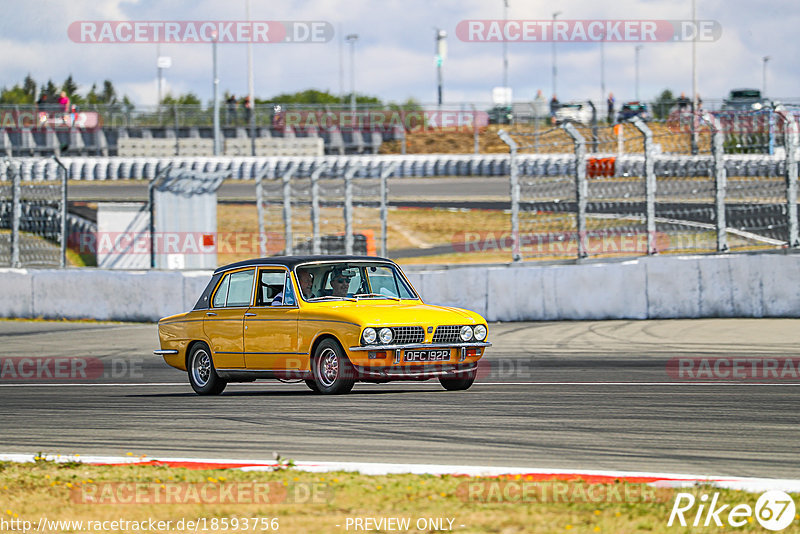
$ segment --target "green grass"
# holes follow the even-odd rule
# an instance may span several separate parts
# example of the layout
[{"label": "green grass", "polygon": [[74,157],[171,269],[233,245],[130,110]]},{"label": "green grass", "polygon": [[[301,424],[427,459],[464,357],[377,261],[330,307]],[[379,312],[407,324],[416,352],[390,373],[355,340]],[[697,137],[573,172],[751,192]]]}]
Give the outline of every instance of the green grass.
[{"label": "green grass", "polygon": [[[677,491],[687,491],[695,495],[719,493],[719,502],[755,504],[758,494],[704,487],[676,490],[618,482],[603,487],[577,482],[539,483],[520,477],[506,479],[419,475],[370,476],[345,472],[318,474],[289,469],[260,472],[232,470],[192,470],[159,466],[93,466],[81,464],[77,456],[63,464],[41,459],[32,464],[0,463],[0,513],[3,519],[29,520],[35,523],[44,515],[49,520],[80,520],[85,521],[118,520],[136,521],[205,518],[207,526],[215,518],[219,527],[226,517],[230,528],[232,517],[242,525],[244,518],[277,518],[280,532],[346,532],[347,518],[408,518],[415,533],[417,520],[428,518],[450,518],[455,532],[483,533],[507,532],[720,532],[718,526],[702,529],[665,526]],[[526,502],[501,497],[505,488],[520,488],[525,483],[533,495],[558,487],[565,498],[554,499],[529,498]],[[189,488],[211,495],[221,495],[233,488],[244,492],[226,502],[198,503]],[[271,500],[247,498],[247,488],[265,487]],[[736,532],[759,532],[763,530],[752,518]],[[167,488],[176,489],[170,502],[151,502],[156,494],[167,496]],[[597,500],[590,497],[600,487],[610,498]],[[118,498],[137,494],[136,502],[120,504]],[[613,496],[627,494],[633,502],[620,502]],[[782,532],[800,532],[796,522]],[[117,532],[135,532],[130,528],[118,528]],[[475,488],[489,488],[482,493]]]}]

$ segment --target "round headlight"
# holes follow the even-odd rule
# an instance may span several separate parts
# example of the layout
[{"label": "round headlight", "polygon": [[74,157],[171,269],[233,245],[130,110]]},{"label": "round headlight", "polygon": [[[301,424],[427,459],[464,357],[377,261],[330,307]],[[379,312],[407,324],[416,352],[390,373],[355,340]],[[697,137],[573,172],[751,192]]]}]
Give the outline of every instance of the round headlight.
[{"label": "round headlight", "polygon": [[486,338],[487,334],[487,330],[486,326],[482,325],[478,325],[474,327],[474,333],[475,339],[479,341],[483,341]]},{"label": "round headlight", "polygon": [[466,342],[471,340],[473,337],[473,331],[472,327],[471,327],[467,325],[461,327],[460,334],[461,339]]},{"label": "round headlight", "polygon": [[377,336],[376,329],[369,327],[364,329],[362,336],[362,338],[365,344],[371,344],[376,342]]},{"label": "round headlight", "polygon": [[388,328],[382,328],[379,332],[380,340],[382,344],[388,344],[392,341],[393,335],[392,331]]}]

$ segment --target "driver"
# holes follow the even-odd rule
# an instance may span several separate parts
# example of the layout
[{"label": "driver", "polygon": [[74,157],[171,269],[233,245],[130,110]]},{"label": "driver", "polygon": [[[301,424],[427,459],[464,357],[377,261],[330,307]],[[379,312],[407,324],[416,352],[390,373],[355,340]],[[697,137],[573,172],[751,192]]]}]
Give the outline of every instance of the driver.
[{"label": "driver", "polygon": [[332,290],[332,296],[343,297],[348,296],[348,291],[351,280],[353,276],[350,272],[342,268],[337,268],[332,271],[330,283]]}]

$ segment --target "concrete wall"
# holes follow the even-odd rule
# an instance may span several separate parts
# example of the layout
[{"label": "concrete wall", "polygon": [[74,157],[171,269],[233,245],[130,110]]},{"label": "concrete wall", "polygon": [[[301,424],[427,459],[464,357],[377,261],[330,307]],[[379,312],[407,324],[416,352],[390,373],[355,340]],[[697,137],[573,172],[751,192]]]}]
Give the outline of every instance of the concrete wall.
[{"label": "concrete wall", "polygon": [[[714,317],[800,317],[800,255],[766,254],[714,256],[667,256],[642,258],[624,262],[542,266],[533,264],[491,267],[468,267],[439,270],[408,270],[409,277],[426,302],[467,308],[477,311],[492,321],[610,319],[646,319]],[[0,274],[0,317],[93,318],[101,320],[149,321],[192,308],[211,275],[206,271],[111,271],[94,269],[40,270],[1,269]]]}]

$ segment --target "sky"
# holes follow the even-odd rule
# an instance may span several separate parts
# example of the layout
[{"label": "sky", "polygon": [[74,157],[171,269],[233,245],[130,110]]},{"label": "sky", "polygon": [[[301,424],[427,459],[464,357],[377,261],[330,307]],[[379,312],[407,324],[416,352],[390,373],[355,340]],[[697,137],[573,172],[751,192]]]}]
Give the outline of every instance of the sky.
[{"label": "sky", "polygon": [[[338,93],[350,91],[350,45],[341,43],[342,35],[359,34],[355,49],[355,91],[398,103],[411,97],[426,104],[436,102],[435,28],[447,31],[447,57],[443,64],[444,104],[491,103],[492,88],[503,85],[502,43],[494,42],[464,42],[455,33],[461,20],[503,19],[503,0],[250,0],[251,21],[319,21],[331,24],[333,39],[324,43],[254,43],[254,93],[261,98],[312,88]],[[67,32],[72,23],[84,21],[214,21],[246,20],[246,0],[66,0],[0,0],[4,13],[0,21],[0,86],[11,86],[30,73],[40,84],[50,78],[59,85],[70,73],[83,91],[107,78],[138,106],[155,105],[157,97],[156,43],[75,43]],[[800,4],[795,0],[772,0],[766,3],[738,0],[696,0],[697,19],[717,21],[723,31],[717,41],[696,43],[698,92],[706,101],[723,98],[732,87],[762,88],[763,57],[767,55],[767,95],[776,98],[800,97],[800,38]],[[557,43],[558,99],[601,101],[601,63],[604,67],[606,92],[613,92],[619,102],[635,99],[635,42],[608,42],[602,47],[597,43],[561,42]],[[565,0],[560,2],[531,0],[508,0],[507,20],[550,20],[556,10],[562,20],[691,20],[691,0]],[[640,53],[639,93],[643,100],[653,99],[664,89],[691,94],[691,45],[687,42],[643,43]],[[206,43],[161,43],[160,54],[171,58],[172,66],[164,71],[165,89],[175,94],[191,91],[206,101],[212,99],[212,46]],[[508,81],[515,101],[530,101],[540,88],[548,99],[552,92],[552,44],[548,42],[508,42]],[[247,45],[236,43],[218,44],[220,92],[247,93]]]}]

